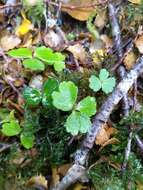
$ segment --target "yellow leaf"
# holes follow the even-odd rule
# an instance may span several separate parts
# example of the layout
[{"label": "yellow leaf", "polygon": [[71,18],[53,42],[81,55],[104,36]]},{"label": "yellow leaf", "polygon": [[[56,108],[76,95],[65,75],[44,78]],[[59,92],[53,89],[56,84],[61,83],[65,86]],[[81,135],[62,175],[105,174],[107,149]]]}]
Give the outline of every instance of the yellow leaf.
[{"label": "yellow leaf", "polygon": [[83,189],[87,190],[87,187],[83,186],[83,185],[79,183],[75,185],[73,189],[74,190],[85,190]]},{"label": "yellow leaf", "polygon": [[27,186],[30,187],[35,187],[40,186],[47,190],[47,181],[44,176],[40,175],[38,176],[34,176],[29,179],[27,183]]},{"label": "yellow leaf", "polygon": [[52,182],[53,186],[55,186],[59,183],[60,179],[60,177],[58,173],[58,169],[55,167],[53,167],[52,170]]},{"label": "yellow leaf", "polygon": [[[90,5],[94,5],[92,4],[97,3],[97,0],[87,0],[89,1],[85,0],[69,0],[71,1],[68,1],[68,3],[63,4],[62,8],[63,6],[62,11],[63,11],[67,13],[74,18],[81,21],[86,21],[93,11],[95,11],[95,7],[89,6]],[[70,8],[73,7],[75,8]]]},{"label": "yellow leaf", "polygon": [[23,18],[21,25],[17,27],[19,28],[16,29],[16,35],[21,36],[22,36],[26,34],[31,30],[33,29],[33,25],[30,20],[27,19],[24,13],[25,12],[21,12],[21,14]]},{"label": "yellow leaf", "polygon": [[127,0],[130,2],[134,4],[141,4],[141,0]]}]

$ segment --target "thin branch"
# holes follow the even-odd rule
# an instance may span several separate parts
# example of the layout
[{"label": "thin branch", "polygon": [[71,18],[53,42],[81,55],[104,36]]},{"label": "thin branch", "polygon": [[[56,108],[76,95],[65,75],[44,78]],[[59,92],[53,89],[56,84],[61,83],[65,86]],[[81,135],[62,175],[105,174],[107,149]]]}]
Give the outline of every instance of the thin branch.
[{"label": "thin branch", "polygon": [[142,141],[138,135],[135,135],[135,136],[137,143],[138,147],[142,150],[140,151],[143,151],[143,139]]},{"label": "thin branch", "polygon": [[[77,168],[79,168],[79,166],[84,166],[86,162],[87,157],[89,152],[92,148],[94,144],[96,137],[101,129],[102,129],[103,124],[105,124],[108,120],[110,116],[110,115],[115,107],[123,97],[123,96],[127,94],[129,90],[132,86],[136,80],[143,72],[143,56],[137,60],[137,62],[132,70],[125,76],[124,76],[123,80],[119,82],[115,89],[105,102],[101,107],[100,111],[96,114],[95,118],[94,118],[92,127],[85,138],[82,144],[80,149],[76,152],[74,162],[75,163]],[[67,175],[64,176],[62,180],[54,189],[54,190],[64,190],[77,180],[78,180],[80,176],[75,174],[74,176],[74,180],[68,179]],[[70,174],[69,174],[73,167],[76,167],[73,165],[67,174],[68,174],[69,177]]]},{"label": "thin branch", "polygon": [[129,159],[130,154],[131,150],[131,145],[133,134],[132,130],[129,135],[127,146],[125,150],[125,156],[124,161],[122,167],[122,171],[124,172],[126,170],[128,161]]},{"label": "thin branch", "polygon": [[[117,51],[118,58],[118,62],[121,64],[123,56],[123,49],[121,37],[121,33],[117,17],[116,16],[116,12],[115,8],[113,4],[109,3],[108,6],[109,11],[110,21],[112,28],[112,32],[114,39],[115,46]],[[123,112],[124,116],[127,116],[129,113],[129,106],[128,99],[127,95],[124,95],[123,100],[122,98]],[[123,79],[126,73],[126,71],[123,65],[120,65],[118,69],[118,74],[121,80],[122,79]]]},{"label": "thin branch", "polygon": [[22,4],[20,3],[16,3],[18,4],[8,4],[0,6],[0,10],[1,9],[13,8],[22,6]]}]

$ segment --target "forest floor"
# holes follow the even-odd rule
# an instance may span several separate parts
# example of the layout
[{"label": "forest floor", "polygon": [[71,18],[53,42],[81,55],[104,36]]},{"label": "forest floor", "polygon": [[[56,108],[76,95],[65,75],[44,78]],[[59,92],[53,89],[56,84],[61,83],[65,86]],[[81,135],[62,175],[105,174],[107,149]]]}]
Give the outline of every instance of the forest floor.
[{"label": "forest floor", "polygon": [[143,67],[143,0],[36,0],[6,0],[0,0],[0,190],[99,190],[143,190]]}]

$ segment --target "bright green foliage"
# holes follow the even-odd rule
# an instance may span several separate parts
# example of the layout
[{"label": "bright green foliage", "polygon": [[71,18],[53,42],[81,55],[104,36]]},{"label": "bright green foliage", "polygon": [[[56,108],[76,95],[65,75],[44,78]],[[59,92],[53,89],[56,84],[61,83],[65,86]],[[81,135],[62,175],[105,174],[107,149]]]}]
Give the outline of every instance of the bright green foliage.
[{"label": "bright green foliage", "polygon": [[21,143],[26,149],[28,149],[32,148],[34,144],[34,140],[35,138],[33,134],[31,134],[21,133],[20,137]]},{"label": "bright green foliage", "polygon": [[84,133],[88,132],[91,126],[91,122],[89,117],[80,113],[81,112],[73,111],[69,117],[67,119],[65,125],[67,132],[71,133],[73,136],[78,134],[79,132]]},{"label": "bright green foliage", "polygon": [[86,114],[85,115],[90,117],[96,113],[96,102],[94,97],[87,96],[87,97],[80,101],[77,106],[76,110],[80,111],[82,114]]},{"label": "bright green foliage", "polygon": [[78,89],[76,85],[72,82],[71,81],[65,82],[66,81],[62,82],[61,82],[59,86],[59,91],[54,91],[52,94],[53,101],[53,105],[58,109],[62,110],[63,111],[68,111],[72,109],[76,101],[77,97]]},{"label": "bright green foliage", "polygon": [[100,90],[102,86],[101,87],[101,83],[99,79],[99,78],[94,75],[92,75],[89,80],[90,84],[89,87],[92,89],[96,92]]},{"label": "bright green foliage", "polygon": [[116,82],[114,77],[109,77],[109,72],[105,69],[101,69],[100,71],[99,78],[94,75],[91,76],[89,80],[89,87],[95,91],[96,92],[100,90],[100,89],[107,94],[113,91],[113,89],[115,86]]},{"label": "bright green foliage", "polygon": [[45,62],[46,62],[46,64],[50,65],[54,65],[55,70],[59,72],[60,71],[62,71],[65,67],[65,56],[60,53],[54,53],[52,49],[44,47],[43,45],[42,47],[40,47],[36,48],[35,53],[35,57],[36,57]]},{"label": "bright green foliage", "polygon": [[45,82],[43,86],[43,90],[42,103],[44,106],[52,106],[52,95],[53,91],[59,90],[58,89],[58,85],[59,85],[57,80],[55,79],[50,78],[46,81]]},{"label": "bright green foliage", "polygon": [[9,55],[15,58],[22,58],[22,59],[26,58],[30,58],[31,59],[27,59],[23,60],[23,63],[24,67],[30,69],[34,71],[44,71],[45,69],[45,65],[53,65],[55,71],[60,72],[64,69],[65,69],[65,56],[62,54],[58,52],[53,52],[53,50],[44,46],[40,47],[35,48],[34,57],[32,57],[32,51],[30,49],[26,48],[21,48],[12,50],[8,52],[8,56]]},{"label": "bright green foliage", "polygon": [[44,63],[37,59],[33,58],[34,59],[25,59],[23,62],[24,67],[30,69],[34,71],[44,71],[45,70],[45,66]]},{"label": "bright green foliage", "polygon": [[32,51],[30,49],[26,48],[17,48],[19,49],[10,50],[7,54],[11,56],[11,57],[18,58],[32,58]]},{"label": "bright green foliage", "polygon": [[45,62],[50,65],[53,65],[53,60],[52,62],[53,56],[53,50],[49,48],[47,48],[44,46],[40,47],[39,47],[35,49],[35,51],[34,56]]},{"label": "bright green foliage", "polygon": [[39,105],[39,104],[41,101],[41,92],[37,89],[32,88],[30,87],[26,87],[23,92],[23,96],[27,104],[31,106],[35,106]]},{"label": "bright green foliage", "polygon": [[5,122],[4,123],[2,126],[2,133],[7,136],[13,136],[18,135],[21,131],[21,130],[20,126],[18,122],[15,118],[14,115],[14,111],[12,111],[11,113],[10,111],[9,119]]}]

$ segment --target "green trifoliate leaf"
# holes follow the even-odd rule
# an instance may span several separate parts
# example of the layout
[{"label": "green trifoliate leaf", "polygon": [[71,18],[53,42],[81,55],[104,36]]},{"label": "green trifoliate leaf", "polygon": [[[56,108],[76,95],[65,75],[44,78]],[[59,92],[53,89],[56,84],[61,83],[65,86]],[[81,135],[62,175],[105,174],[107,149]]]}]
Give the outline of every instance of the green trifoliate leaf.
[{"label": "green trifoliate leaf", "polygon": [[30,69],[34,71],[44,71],[45,67],[44,63],[37,59],[33,58],[34,59],[25,59],[23,62],[24,67]]},{"label": "green trifoliate leaf", "polygon": [[28,149],[32,148],[34,144],[34,140],[35,138],[33,134],[29,134],[23,133],[20,135],[21,144],[27,149]]},{"label": "green trifoliate leaf", "polygon": [[98,77],[97,77],[94,75],[92,75],[89,79],[89,86],[92,90],[96,92],[100,90],[101,88],[101,82]]},{"label": "green trifoliate leaf", "polygon": [[14,111],[12,111],[9,116],[9,118],[6,123],[5,122],[2,126],[2,133],[7,136],[13,136],[18,135],[21,131],[20,124],[19,126],[18,120],[15,119],[14,115]]},{"label": "green trifoliate leaf", "polygon": [[105,69],[101,69],[99,75],[100,82],[101,81],[103,81],[107,79],[109,75],[109,72]]},{"label": "green trifoliate leaf", "polygon": [[78,103],[76,110],[80,111],[82,114],[86,114],[85,115],[90,117],[96,113],[96,102],[94,97],[91,97],[89,96],[85,98]]},{"label": "green trifoliate leaf", "polygon": [[36,57],[46,62],[46,64],[50,65],[54,65],[54,69],[58,72],[62,71],[65,67],[65,56],[63,54],[59,53],[57,53],[53,52],[53,50],[49,48],[47,48],[43,46],[41,47],[36,48],[35,53],[35,57]]},{"label": "green trifoliate leaf", "polygon": [[39,47],[35,49],[35,54],[34,52],[35,57],[36,57],[42,60],[43,61],[44,61],[50,65],[53,65],[53,58],[54,58],[53,54],[53,50],[49,48],[47,48],[44,46],[40,47]]},{"label": "green trifoliate leaf", "polygon": [[66,121],[65,125],[67,132],[71,133],[74,136],[79,134],[77,133],[84,133],[88,132],[91,127],[91,122],[89,117],[80,113],[81,112],[73,111],[69,116]]},{"label": "green trifoliate leaf", "polygon": [[26,48],[17,48],[19,49],[10,50],[7,54],[15,58],[32,58],[32,51],[30,49]]},{"label": "green trifoliate leaf", "polygon": [[100,71],[99,78],[94,75],[91,76],[89,80],[90,84],[89,83],[90,88],[94,90],[96,92],[102,88],[102,91],[106,93],[107,94],[113,91],[114,87],[115,87],[116,81],[114,77],[107,77],[109,76],[109,72],[105,69],[101,69]]},{"label": "green trifoliate leaf", "polygon": [[61,83],[60,83],[59,87],[59,91],[58,92],[54,91],[52,94],[53,101],[53,105],[58,109],[65,111],[67,111],[71,110],[76,101],[77,97],[78,89],[76,85],[72,82],[71,81],[65,82],[65,81]]},{"label": "green trifoliate leaf", "polygon": [[30,87],[26,87],[23,92],[23,96],[27,104],[31,106],[35,106],[39,105],[39,104],[41,101],[41,92],[37,89],[32,88]]},{"label": "green trifoliate leaf", "polygon": [[115,86],[116,82],[114,77],[111,77],[107,79],[102,83],[102,88],[103,92],[105,92],[107,94],[113,91],[113,90]]},{"label": "green trifoliate leaf", "polygon": [[57,80],[55,79],[50,78],[46,81],[45,82],[43,86],[43,91],[42,104],[45,106],[52,106],[52,95],[53,91],[58,90],[58,86],[59,84]]}]

